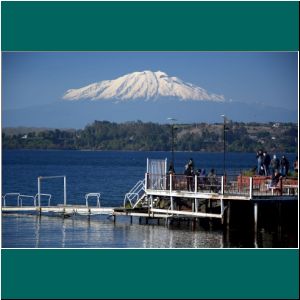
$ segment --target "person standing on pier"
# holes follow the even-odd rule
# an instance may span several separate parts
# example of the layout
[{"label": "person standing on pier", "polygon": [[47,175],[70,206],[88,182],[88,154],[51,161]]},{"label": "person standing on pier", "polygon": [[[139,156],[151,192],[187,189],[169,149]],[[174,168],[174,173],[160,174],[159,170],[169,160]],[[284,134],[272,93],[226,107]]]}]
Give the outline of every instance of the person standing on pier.
[{"label": "person standing on pier", "polygon": [[264,175],[267,176],[269,175],[269,168],[271,160],[270,155],[266,152],[268,151],[264,151],[263,154],[262,163],[264,171]]},{"label": "person standing on pier", "polygon": [[280,174],[278,170],[277,169],[272,177],[271,184],[272,188],[273,187],[277,186],[279,182],[282,177],[281,172]]},{"label": "person standing on pier", "polygon": [[169,174],[174,175],[175,174],[175,170],[172,162],[169,167],[168,174],[171,175]]},{"label": "person standing on pier", "polygon": [[280,162],[278,158],[277,158],[275,154],[274,154],[270,164],[271,168],[271,171],[272,175],[271,173],[272,177],[274,175],[276,170],[278,171],[279,170]]},{"label": "person standing on pier", "polygon": [[194,169],[195,165],[194,167],[194,162],[192,158],[190,158],[188,162],[188,165],[193,171]]},{"label": "person standing on pier", "polygon": [[171,175],[172,177],[172,189],[175,189],[175,171],[173,163],[171,161],[170,167],[169,165],[168,176],[169,174],[167,181],[168,179],[168,187],[170,187],[170,182],[169,184],[170,178]]},{"label": "person standing on pier", "polygon": [[298,174],[298,156],[297,156],[293,164],[294,170],[295,173]]},{"label": "person standing on pier", "polygon": [[257,175],[262,175],[262,167],[263,155],[263,151],[261,150],[259,150],[256,155],[257,161]]},{"label": "person standing on pier", "polygon": [[284,177],[288,175],[289,167],[289,162],[287,158],[286,159],[285,155],[283,155],[280,161],[280,172]]},{"label": "person standing on pier", "polygon": [[276,170],[274,175],[272,176],[271,185],[272,189],[273,187],[273,192],[275,192],[282,195],[282,174],[280,174],[278,170]]},{"label": "person standing on pier", "polygon": [[194,173],[192,168],[191,165],[187,164],[186,166],[185,164],[185,170],[184,174],[186,177],[187,185],[187,189],[188,191],[192,191],[193,189],[193,177]]}]

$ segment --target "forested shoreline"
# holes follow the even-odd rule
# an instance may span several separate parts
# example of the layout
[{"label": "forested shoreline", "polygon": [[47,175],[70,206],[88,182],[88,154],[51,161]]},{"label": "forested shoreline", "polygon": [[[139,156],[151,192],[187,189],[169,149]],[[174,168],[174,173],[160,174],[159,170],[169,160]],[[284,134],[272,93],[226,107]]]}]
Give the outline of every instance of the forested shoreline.
[{"label": "forested shoreline", "polygon": [[172,141],[172,127],[173,125],[174,151],[181,151],[222,152],[224,147],[224,128],[225,130],[225,139],[226,151],[235,152],[253,152],[259,149],[264,149],[271,152],[297,152],[298,138],[298,124],[292,123],[252,123],[230,122],[226,123],[225,128],[223,123],[207,124],[208,123],[180,124],[159,124],[150,122],[146,123],[140,121],[121,123],[114,123],[106,121],[95,121],[82,129],[63,129],[29,128],[22,127],[16,128],[2,128],[2,145],[3,149],[50,149],[97,150],[121,150],[144,151],[167,151],[171,149]]}]

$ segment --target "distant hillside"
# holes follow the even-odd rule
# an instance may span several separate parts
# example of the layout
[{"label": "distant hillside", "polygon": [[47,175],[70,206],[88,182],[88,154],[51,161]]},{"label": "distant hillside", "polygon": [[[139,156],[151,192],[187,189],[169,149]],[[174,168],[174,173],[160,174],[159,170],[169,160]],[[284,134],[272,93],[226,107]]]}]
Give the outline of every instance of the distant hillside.
[{"label": "distant hillside", "polygon": [[[140,151],[147,150],[151,151],[170,150],[171,146],[171,125],[163,124],[137,122],[113,123],[106,121],[96,121],[80,130],[68,129],[12,128],[4,128],[2,131],[2,144],[4,149],[75,149],[112,150],[136,150]],[[233,152],[253,152],[260,148],[265,149],[270,152],[297,152],[298,136],[298,125],[293,123],[245,123],[231,122],[226,125],[226,150]],[[176,151],[192,151],[223,152],[223,136],[224,128],[223,124],[216,124],[196,123],[194,124],[178,124],[174,125],[174,147]]]},{"label": "distant hillside", "polygon": [[[36,133],[44,131],[56,130],[52,128],[40,127],[42,128],[32,127],[23,127],[19,126],[21,127],[8,127],[3,129],[2,132],[3,132],[7,135],[10,136],[22,134],[26,134],[34,132]],[[69,131],[74,131],[74,129],[63,129]]]}]

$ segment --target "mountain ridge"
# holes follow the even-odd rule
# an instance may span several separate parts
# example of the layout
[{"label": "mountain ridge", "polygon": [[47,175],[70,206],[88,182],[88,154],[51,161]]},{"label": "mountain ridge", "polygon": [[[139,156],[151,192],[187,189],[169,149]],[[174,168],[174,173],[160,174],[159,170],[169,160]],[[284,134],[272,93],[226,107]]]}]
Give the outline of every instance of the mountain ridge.
[{"label": "mountain ridge", "polygon": [[89,99],[94,101],[99,100],[107,100],[111,99],[116,102],[123,101],[128,101],[137,99],[152,100],[157,100],[161,97],[172,97],[177,98],[182,101],[209,101],[224,102],[226,98],[222,95],[218,95],[213,93],[209,93],[203,88],[190,83],[185,82],[177,77],[171,76],[161,71],[154,72],[149,70],[139,72],[133,72],[111,80],[105,80],[87,85],[80,88],[67,90],[61,99],[72,101],[83,99]]}]

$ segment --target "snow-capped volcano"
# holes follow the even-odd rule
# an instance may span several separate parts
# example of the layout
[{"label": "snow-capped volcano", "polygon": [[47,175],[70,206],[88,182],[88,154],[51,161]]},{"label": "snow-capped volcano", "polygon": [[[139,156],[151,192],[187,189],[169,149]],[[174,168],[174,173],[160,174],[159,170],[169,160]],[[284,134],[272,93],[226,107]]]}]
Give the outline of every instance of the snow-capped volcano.
[{"label": "snow-capped volcano", "polygon": [[204,89],[190,83],[187,83],[176,77],[172,77],[161,71],[154,72],[150,71],[145,71],[141,72],[134,72],[112,80],[106,80],[91,84],[81,88],[67,90],[63,97],[66,100],[78,100],[82,99],[99,100],[112,99],[118,101],[122,101],[138,99],[156,99],[160,97],[175,97],[181,100],[187,101],[189,100],[204,101],[202,100],[222,102],[225,100],[223,95],[210,94]]}]

